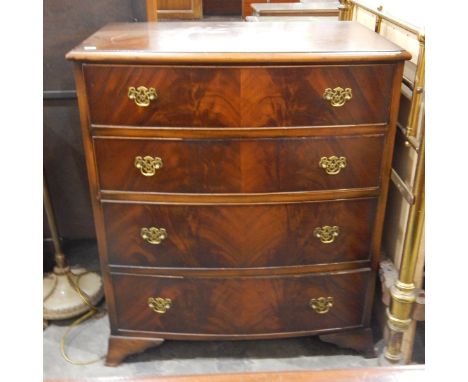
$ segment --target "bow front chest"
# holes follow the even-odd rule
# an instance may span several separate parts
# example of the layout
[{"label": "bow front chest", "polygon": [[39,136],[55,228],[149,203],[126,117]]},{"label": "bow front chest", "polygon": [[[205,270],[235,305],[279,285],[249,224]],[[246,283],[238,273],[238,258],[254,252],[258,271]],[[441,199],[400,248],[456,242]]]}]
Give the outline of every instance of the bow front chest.
[{"label": "bow front chest", "polygon": [[126,356],[167,340],[242,340],[318,335],[324,340],[372,354],[372,337],[369,327],[391,163],[403,65],[410,54],[362,26],[352,22],[285,23],[205,22],[137,23],[109,24],[67,54],[67,58],[74,61],[82,129],[105,290],[111,327],[107,364],[116,365]]}]

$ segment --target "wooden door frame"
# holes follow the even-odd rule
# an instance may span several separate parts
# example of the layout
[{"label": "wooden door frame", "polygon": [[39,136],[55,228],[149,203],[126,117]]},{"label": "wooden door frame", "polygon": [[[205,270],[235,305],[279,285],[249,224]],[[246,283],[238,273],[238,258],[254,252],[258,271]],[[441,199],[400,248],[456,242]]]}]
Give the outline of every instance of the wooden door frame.
[{"label": "wooden door frame", "polygon": [[146,7],[147,17],[147,21],[157,21],[158,19],[157,4],[157,0],[146,0]]}]

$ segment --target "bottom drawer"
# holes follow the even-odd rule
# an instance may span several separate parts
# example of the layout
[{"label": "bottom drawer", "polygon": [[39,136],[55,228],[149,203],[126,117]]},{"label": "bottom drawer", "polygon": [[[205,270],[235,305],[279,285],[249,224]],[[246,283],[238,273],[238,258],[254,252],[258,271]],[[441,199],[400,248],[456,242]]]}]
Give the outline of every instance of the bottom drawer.
[{"label": "bottom drawer", "polygon": [[185,278],[141,275],[111,274],[115,296],[118,328],[122,330],[150,331],[161,333],[238,336],[261,335],[284,333],[310,332],[328,329],[336,329],[361,325],[367,288],[371,273],[369,269],[342,272],[288,276],[221,278]]}]

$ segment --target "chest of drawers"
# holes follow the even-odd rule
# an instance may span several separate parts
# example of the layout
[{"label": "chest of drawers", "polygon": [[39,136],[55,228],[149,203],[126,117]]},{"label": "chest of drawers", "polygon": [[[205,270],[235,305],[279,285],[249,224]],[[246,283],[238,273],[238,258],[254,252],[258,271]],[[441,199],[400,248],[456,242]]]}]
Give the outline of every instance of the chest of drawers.
[{"label": "chest of drawers", "polygon": [[253,12],[252,5],[252,4],[257,3],[293,3],[299,1],[297,0],[242,0],[242,16],[244,19],[248,16],[251,16]]},{"label": "chest of drawers", "polygon": [[117,365],[128,355],[162,343],[165,339],[224,340],[260,339],[320,335],[322,339],[372,355],[372,335],[369,327],[392,153],[403,64],[410,54],[370,31],[353,22],[306,23],[173,23],[109,24],[66,55],[74,63],[85,151],[104,283],[111,327],[107,365]]}]

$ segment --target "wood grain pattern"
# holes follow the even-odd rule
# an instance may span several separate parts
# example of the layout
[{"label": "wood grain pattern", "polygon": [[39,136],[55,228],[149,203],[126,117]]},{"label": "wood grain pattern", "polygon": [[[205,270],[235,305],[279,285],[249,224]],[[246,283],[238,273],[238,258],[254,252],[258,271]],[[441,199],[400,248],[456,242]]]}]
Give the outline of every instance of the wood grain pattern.
[{"label": "wood grain pattern", "polygon": [[114,295],[109,275],[107,271],[107,253],[102,208],[101,204],[96,196],[99,192],[95,158],[92,143],[91,137],[89,133],[89,104],[85,86],[85,79],[81,64],[75,62],[74,70],[79,108],[82,135],[88,176],[88,180],[97,239],[98,248],[102,273],[101,273],[105,297],[108,308],[111,331],[116,327],[116,316]]},{"label": "wood grain pattern", "polygon": [[351,348],[363,354],[364,358],[375,358],[377,355],[374,346],[373,334],[371,328],[359,328],[348,331],[321,335],[319,337],[322,341],[332,343],[342,348]]},{"label": "wood grain pattern", "polygon": [[[359,65],[357,66],[323,66],[291,68],[261,68],[242,71],[242,126],[298,126],[358,124],[369,123],[387,122],[389,103],[389,93],[393,71],[393,67],[389,65]],[[322,97],[326,88],[349,88],[353,89],[353,98],[341,107],[334,107]]]},{"label": "wood grain pattern", "polygon": [[[391,162],[403,62],[410,54],[363,27],[348,22],[312,23],[229,23],[176,23],[116,24],[105,27],[68,54],[68,59],[79,60],[76,70],[84,141],[112,334],[122,340],[117,356],[142,349],[124,337],[155,339],[254,339],[343,332],[335,341],[367,352],[369,341],[369,324]],[[320,156],[343,155],[336,151],[346,152],[352,162],[343,172],[325,180],[309,166]],[[163,156],[164,166],[149,184],[134,177],[131,171],[135,155]],[[156,87],[159,98],[147,108],[138,108],[127,96],[128,86]],[[343,107],[330,107],[323,98],[324,88],[351,87],[354,95]],[[332,296],[336,299],[331,312],[320,316],[306,305],[314,295]],[[315,226],[340,225],[340,234],[333,244],[323,244],[312,234]],[[157,247],[141,241],[141,227],[166,228],[168,235]],[[162,316],[148,309],[148,296],[172,298],[173,306]]]},{"label": "wood grain pattern", "polygon": [[203,5],[202,0],[158,0],[158,7],[157,11],[159,19],[198,19],[202,17],[203,13]]},{"label": "wood grain pattern", "polygon": [[153,275],[156,271],[158,275],[165,276],[198,277],[205,277],[230,278],[243,277],[278,276],[285,275],[287,276],[309,274],[317,272],[322,273],[348,271],[366,267],[370,268],[371,260],[358,260],[351,262],[344,262],[323,264],[303,265],[280,267],[230,268],[184,268],[180,267],[162,268],[126,265],[109,265],[110,272],[127,273],[138,275]]},{"label": "wood grain pattern", "polygon": [[[119,203],[107,203],[103,205],[108,246],[109,263],[115,265],[131,265],[161,267],[212,268],[226,268],[290,266],[364,260],[370,259],[369,247],[371,228],[375,213],[376,199],[370,199],[280,205],[252,206],[171,206],[147,204],[130,205]],[[166,229],[168,237],[158,245],[147,244],[140,236],[140,228],[153,226]],[[340,234],[333,243],[324,244],[313,235],[314,228],[325,226],[340,226]]]},{"label": "wood grain pattern", "polygon": [[[239,127],[302,126],[382,123],[387,122],[393,65],[352,66],[344,68],[339,66],[266,68],[258,67],[241,68],[194,68],[126,66],[104,66],[86,65],[85,71],[90,102],[91,122],[96,124],[154,126]],[[129,87],[143,86],[156,88],[159,97],[147,107],[138,107],[127,95]],[[334,107],[322,97],[326,88],[353,88],[353,98],[341,107]]]},{"label": "wood grain pattern", "polygon": [[[315,138],[210,140],[192,140],[94,139],[101,189],[110,190],[149,192],[205,193],[256,193],[306,191],[334,189],[375,187],[379,185],[381,154],[384,142],[384,135],[370,135],[372,136]],[[163,166],[154,176],[145,176],[134,166],[136,156],[149,156],[162,158]],[[347,160],[347,166],[335,175],[330,175],[319,165],[321,157],[344,156]]]},{"label": "wood grain pattern", "polygon": [[187,10],[191,9],[193,0],[159,0],[159,9],[164,10]]},{"label": "wood grain pattern", "polygon": [[165,193],[142,193],[119,191],[109,191],[101,190],[98,197],[102,202],[124,201],[128,203],[133,204],[141,202],[146,203],[156,203],[168,205],[210,205],[214,204],[223,205],[248,205],[302,202],[350,199],[376,197],[380,196],[380,191],[378,187],[370,188],[346,189],[318,191],[310,191],[286,193],[266,193],[244,194],[203,194]]},{"label": "wood grain pattern", "polygon": [[[238,126],[240,121],[240,73],[238,69],[228,68],[221,70],[210,68],[145,67],[141,66],[121,67],[115,67],[87,65],[85,69],[91,108],[91,119],[93,123],[101,124],[151,126]],[[159,97],[147,107],[138,107],[127,95],[129,86],[137,86],[155,87]]]},{"label": "wood grain pattern", "polygon": [[327,126],[268,127],[259,127],[248,128],[244,127],[225,128],[207,127],[163,127],[151,128],[140,126],[134,126],[90,125],[90,134],[95,137],[142,138],[165,138],[176,139],[180,138],[197,139],[203,138],[207,139],[226,138],[273,138],[304,137],[351,136],[385,134],[388,129],[388,124],[384,123],[374,124]]},{"label": "wood grain pattern", "polygon": [[161,345],[165,341],[162,339],[154,339],[130,337],[115,336],[111,335],[109,339],[107,356],[105,362],[106,366],[117,366],[122,362],[124,358],[131,354],[136,354],[142,352],[148,348],[157,346]]},{"label": "wood grain pattern", "polygon": [[[228,279],[177,278],[154,276],[137,276],[118,274],[111,275],[117,296],[117,305],[119,328],[149,331],[154,332],[187,334],[194,333],[202,334],[243,335],[282,332],[297,332],[341,328],[361,325],[365,290],[369,275],[369,271],[355,271],[346,273],[292,277],[250,278]],[[309,307],[310,298],[327,297],[332,296],[334,300],[332,309],[326,314],[319,314]],[[154,313],[148,306],[148,297],[158,297],[171,298],[172,304],[165,314]]]},{"label": "wood grain pattern", "polygon": [[198,65],[202,63],[231,64],[265,64],[290,63],[294,64],[309,63],[329,64],[337,63],[394,62],[411,58],[410,54],[388,40],[355,22],[330,21],[325,23],[298,22],[294,23],[283,22],[259,23],[229,22],[229,28],[222,22],[125,23],[110,24],[101,29],[67,54],[67,59],[85,62],[126,63],[132,64],[143,63],[154,65],[160,63]]},{"label": "wood grain pattern", "polygon": [[157,21],[158,18],[157,11],[158,6],[157,8],[158,1],[156,0],[146,0],[146,11],[147,21],[151,21],[152,22]]}]

